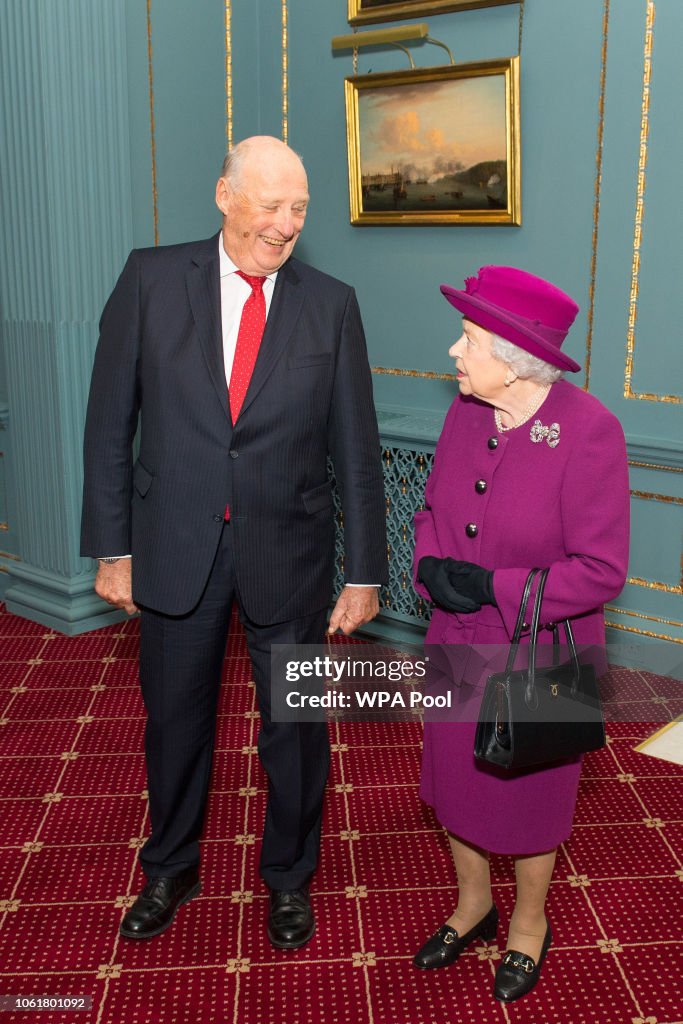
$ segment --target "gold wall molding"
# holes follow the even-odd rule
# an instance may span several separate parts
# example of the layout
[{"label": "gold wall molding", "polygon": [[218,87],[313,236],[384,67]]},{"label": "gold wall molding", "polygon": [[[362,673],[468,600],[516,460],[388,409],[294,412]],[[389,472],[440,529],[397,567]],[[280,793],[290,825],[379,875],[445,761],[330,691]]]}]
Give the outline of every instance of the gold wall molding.
[{"label": "gold wall molding", "polygon": [[149,107],[150,113],[150,139],[153,209],[154,244],[156,247],[159,243],[158,216],[158,201],[157,178],[155,132],[153,65],[152,29],[151,0],[147,0],[146,16],[147,34],[148,69]]},{"label": "gold wall molding", "polygon": [[683,505],[683,498],[671,496],[653,492],[648,492],[636,490],[631,490],[630,493],[632,497],[648,500],[652,500],[667,503]]},{"label": "gold wall molding", "polygon": [[232,11],[231,0],[225,0],[224,18],[225,22],[225,82],[226,104],[226,150],[231,150],[233,143],[233,93],[232,70]]},{"label": "gold wall molding", "polygon": [[288,5],[287,0],[282,0],[282,139],[287,145],[289,130],[288,89]]},{"label": "gold wall molding", "polygon": [[683,595],[683,584],[675,585],[666,584],[658,581],[652,581],[637,577],[627,577],[626,582],[629,584],[663,592]]},{"label": "gold wall molding", "polygon": [[403,376],[428,379],[454,381],[458,378],[453,374],[445,373],[438,373],[430,371],[422,371],[411,369],[392,368],[373,366],[370,371],[375,374],[386,375]]},{"label": "gold wall molding", "polygon": [[650,119],[650,94],[652,71],[652,58],[656,9],[655,0],[646,0],[646,20],[643,65],[643,82],[641,112],[641,124],[634,229],[626,356],[624,384],[624,398],[672,404],[681,404],[682,398],[676,395],[661,395],[634,391],[632,386],[635,352],[638,294],[641,263],[641,247],[646,187],[646,176]]},{"label": "gold wall molding", "polygon": [[683,473],[683,467],[666,465],[658,463],[653,463],[634,460],[629,460],[628,465],[634,467],[660,471],[672,472]]},{"label": "gold wall molding", "polygon": [[602,40],[598,111],[597,146],[595,161],[596,168],[594,190],[593,225],[591,247],[589,293],[589,304],[587,318],[587,329],[584,390],[590,391],[590,380],[595,302],[595,287],[598,246],[604,135],[604,116],[610,1],[604,0],[602,23]]},{"label": "gold wall molding", "polygon": [[657,622],[661,624],[682,628],[683,630],[683,622],[680,622],[631,610],[621,608],[611,605],[605,605],[605,610],[619,614],[637,618],[648,621]]},{"label": "gold wall molding", "polygon": [[679,644],[683,644],[683,639],[669,635],[641,629],[623,624],[605,620],[605,627],[620,630],[657,639],[665,640],[671,642]]}]

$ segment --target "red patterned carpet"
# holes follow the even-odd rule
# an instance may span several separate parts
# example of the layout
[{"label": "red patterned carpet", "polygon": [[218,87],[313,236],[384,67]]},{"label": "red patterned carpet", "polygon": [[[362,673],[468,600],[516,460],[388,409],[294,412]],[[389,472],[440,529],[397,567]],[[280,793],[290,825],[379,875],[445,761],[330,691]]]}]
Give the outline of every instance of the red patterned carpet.
[{"label": "red patterned carpet", "polygon": [[[135,858],[147,828],[143,754],[143,709],[136,683],[137,622],[69,639],[0,610],[0,846],[0,995],[92,996],[90,1012],[5,1011],[0,1023],[165,1024],[523,1024],[679,1024],[683,1019],[683,769],[631,749],[651,728],[624,724],[610,726],[610,745],[586,759],[574,833],[560,852],[548,902],[555,938],[538,989],[523,1001],[506,1008],[491,997],[493,972],[505,943],[477,946],[450,969],[420,973],[411,966],[411,954],[450,912],[454,901],[454,879],[443,834],[417,797],[420,735],[419,724],[334,724],[333,761],[324,828],[322,865],[312,892],[319,930],[301,952],[276,952],[265,939],[266,892],[256,870],[265,793],[256,751],[257,716],[243,637],[235,623],[227,655],[212,793],[203,848],[203,895],[181,910],[172,929],[151,943],[128,943],[116,935],[121,913],[144,883]],[[510,861],[494,857],[495,898],[506,922],[514,893]],[[652,698],[651,680],[639,673],[625,673],[624,684],[633,700]]]}]

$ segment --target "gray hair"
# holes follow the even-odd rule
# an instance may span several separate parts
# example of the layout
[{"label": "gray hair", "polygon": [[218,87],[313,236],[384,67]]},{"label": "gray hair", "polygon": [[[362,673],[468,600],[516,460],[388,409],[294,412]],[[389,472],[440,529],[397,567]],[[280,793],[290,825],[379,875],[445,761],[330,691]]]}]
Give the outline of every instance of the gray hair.
[{"label": "gray hair", "polygon": [[551,384],[564,376],[564,371],[560,368],[527,352],[519,346],[496,334],[492,334],[492,342],[491,353],[493,357],[508,365],[515,375],[522,379],[528,379],[540,385]]},{"label": "gray hair", "polygon": [[[222,163],[220,177],[226,179],[233,190],[241,188],[243,167],[253,147],[253,138],[247,138],[238,143],[227,152]],[[290,151],[300,162],[303,168],[303,160],[301,156],[289,147]]]},{"label": "gray hair", "polygon": [[243,167],[248,151],[248,146],[241,142],[228,151],[224,158],[221,169],[220,177],[227,179],[230,185],[234,188],[238,187],[241,177]]}]

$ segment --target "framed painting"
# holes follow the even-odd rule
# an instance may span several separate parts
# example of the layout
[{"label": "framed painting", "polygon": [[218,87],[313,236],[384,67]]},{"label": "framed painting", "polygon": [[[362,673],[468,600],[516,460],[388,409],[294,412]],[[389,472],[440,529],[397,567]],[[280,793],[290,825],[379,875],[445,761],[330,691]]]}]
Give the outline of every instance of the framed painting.
[{"label": "framed painting", "polygon": [[345,83],[351,224],[358,225],[415,225],[424,224],[515,225],[521,224],[521,194],[519,84],[519,57],[500,60],[348,77]]},{"label": "framed painting", "polygon": [[351,24],[364,24],[465,10],[495,6],[519,2],[519,0],[348,0],[348,19]]}]

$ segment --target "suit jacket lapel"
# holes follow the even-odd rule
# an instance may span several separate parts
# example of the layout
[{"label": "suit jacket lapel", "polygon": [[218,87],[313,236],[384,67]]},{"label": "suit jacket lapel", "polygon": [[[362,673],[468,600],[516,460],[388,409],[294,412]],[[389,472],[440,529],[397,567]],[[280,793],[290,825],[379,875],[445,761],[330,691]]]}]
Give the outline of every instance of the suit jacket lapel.
[{"label": "suit jacket lapel", "polygon": [[194,256],[186,278],[189,301],[199,338],[201,349],[213,384],[226,416],[230,419],[228,403],[228,393],[224,365],[221,322],[220,285],[220,277],[218,253],[218,234],[200,245]]},{"label": "suit jacket lapel", "polygon": [[242,416],[270,376],[286,349],[304,300],[304,288],[292,263],[288,262],[279,271],[263,337],[250,383],[240,414]]}]

